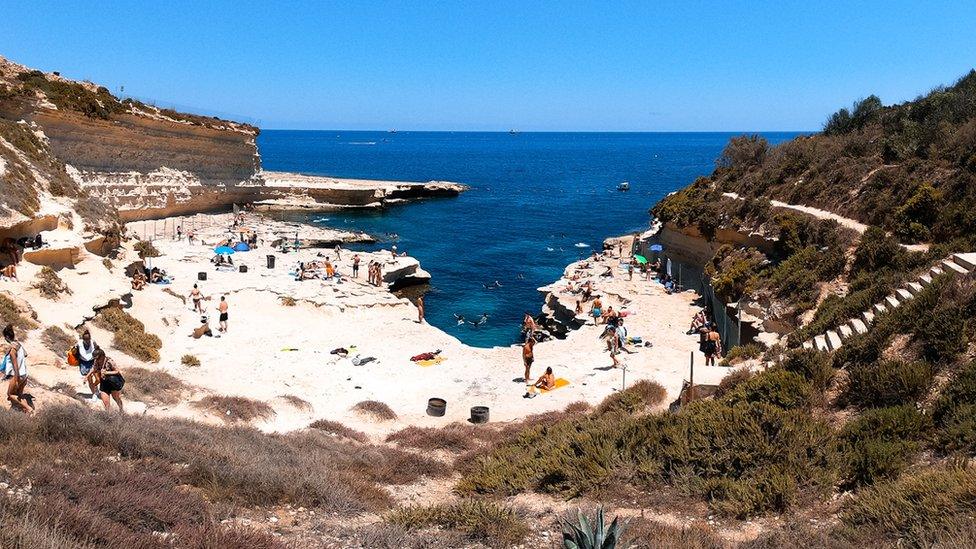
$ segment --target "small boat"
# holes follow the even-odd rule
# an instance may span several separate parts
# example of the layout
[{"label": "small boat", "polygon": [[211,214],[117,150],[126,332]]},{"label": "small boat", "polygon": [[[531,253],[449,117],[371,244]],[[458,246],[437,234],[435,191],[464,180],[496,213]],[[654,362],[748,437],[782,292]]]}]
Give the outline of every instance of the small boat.
[{"label": "small boat", "polygon": [[517,135],[519,132],[519,130],[515,129],[510,129],[509,132],[509,134],[513,135]]},{"label": "small boat", "polygon": [[617,189],[619,191],[627,191],[631,188],[629,182],[625,181],[618,184]]}]

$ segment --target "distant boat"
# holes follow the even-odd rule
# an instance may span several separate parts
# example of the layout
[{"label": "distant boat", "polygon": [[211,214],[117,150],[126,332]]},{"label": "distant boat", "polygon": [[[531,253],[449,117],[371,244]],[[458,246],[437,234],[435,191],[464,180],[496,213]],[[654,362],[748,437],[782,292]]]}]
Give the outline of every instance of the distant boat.
[{"label": "distant boat", "polygon": [[626,191],[630,190],[630,183],[625,181],[618,184],[617,189],[619,191]]},{"label": "distant boat", "polygon": [[516,129],[512,129],[508,132],[512,135],[515,135],[519,133],[520,132]]},{"label": "distant boat", "polygon": [[389,132],[388,133],[394,134],[398,132],[397,131],[396,129],[391,129],[387,131]]}]

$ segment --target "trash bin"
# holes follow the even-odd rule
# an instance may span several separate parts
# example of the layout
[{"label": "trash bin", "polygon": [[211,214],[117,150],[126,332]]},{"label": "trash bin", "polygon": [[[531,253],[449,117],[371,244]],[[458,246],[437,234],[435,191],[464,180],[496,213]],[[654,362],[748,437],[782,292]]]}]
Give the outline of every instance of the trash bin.
[{"label": "trash bin", "polygon": [[206,281],[207,279],[207,273],[205,272],[198,272],[198,280],[201,281]]},{"label": "trash bin", "polygon": [[245,265],[240,265],[239,268],[239,272],[242,273],[247,273],[248,271],[248,267]]},{"label": "trash bin", "polygon": [[275,266],[275,255],[267,255],[267,268],[272,270]]}]

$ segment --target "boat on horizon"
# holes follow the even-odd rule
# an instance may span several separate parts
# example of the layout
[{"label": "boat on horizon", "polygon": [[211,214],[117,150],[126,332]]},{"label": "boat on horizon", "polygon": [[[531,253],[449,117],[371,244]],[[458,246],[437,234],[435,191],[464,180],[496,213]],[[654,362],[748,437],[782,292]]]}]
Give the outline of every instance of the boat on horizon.
[{"label": "boat on horizon", "polygon": [[629,182],[625,181],[618,184],[617,189],[619,191],[628,191],[630,190],[630,186]]}]

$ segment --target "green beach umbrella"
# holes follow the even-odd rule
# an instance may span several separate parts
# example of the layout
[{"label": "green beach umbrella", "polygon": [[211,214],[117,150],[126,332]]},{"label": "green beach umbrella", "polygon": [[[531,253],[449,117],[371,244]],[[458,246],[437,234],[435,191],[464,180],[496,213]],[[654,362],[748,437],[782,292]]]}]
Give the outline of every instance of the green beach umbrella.
[{"label": "green beach umbrella", "polygon": [[647,260],[644,256],[640,255],[635,255],[634,258],[639,264],[646,264]]}]

